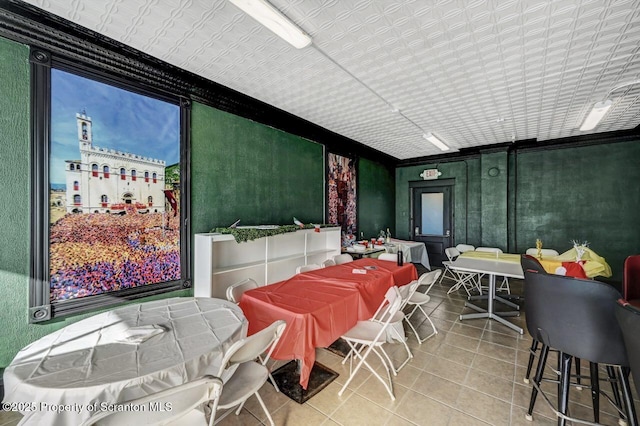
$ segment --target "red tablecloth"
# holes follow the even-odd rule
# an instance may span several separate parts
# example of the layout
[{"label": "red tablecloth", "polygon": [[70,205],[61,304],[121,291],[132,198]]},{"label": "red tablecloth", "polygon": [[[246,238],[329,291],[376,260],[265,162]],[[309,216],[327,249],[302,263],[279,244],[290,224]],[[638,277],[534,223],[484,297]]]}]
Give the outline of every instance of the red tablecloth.
[{"label": "red tablecloth", "polygon": [[[357,321],[371,318],[382,301],[387,290],[393,285],[402,286],[418,278],[415,266],[411,262],[399,267],[393,262],[365,258],[349,263],[325,268],[296,275],[290,279],[245,292],[239,303],[249,322],[249,335],[261,330],[280,318],[287,322],[287,327],[272,357],[280,360],[297,359],[301,361],[300,383],[306,390],[310,372],[315,360],[315,348],[328,346],[355,325]],[[366,274],[355,274],[352,269],[362,269],[366,266],[375,267],[375,271],[368,269]]]}]

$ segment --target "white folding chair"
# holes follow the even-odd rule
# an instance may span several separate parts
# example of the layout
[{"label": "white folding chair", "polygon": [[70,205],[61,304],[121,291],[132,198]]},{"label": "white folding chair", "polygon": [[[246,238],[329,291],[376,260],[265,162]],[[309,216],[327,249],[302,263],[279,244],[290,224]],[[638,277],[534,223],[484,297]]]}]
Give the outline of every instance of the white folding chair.
[{"label": "white folding chair", "polygon": [[[175,426],[186,425],[213,425],[223,386],[222,380],[216,377],[208,375],[181,385],[123,403],[124,406],[139,407],[171,407],[171,410],[146,409],[146,410],[100,411],[95,413],[80,426],[108,426],[171,425]],[[212,413],[208,423],[204,412],[199,409],[204,403],[210,407]]]},{"label": "white folding chair", "polygon": [[319,269],[321,268],[321,266],[316,264],[307,264],[309,265],[298,266],[296,269],[296,274],[301,274],[299,273],[307,272]]},{"label": "white folding chair", "polygon": [[[260,287],[259,286],[254,279],[249,278],[233,284],[227,288],[226,293],[227,300],[233,303],[239,303],[243,293],[249,290]],[[277,393],[280,392],[279,388],[276,383],[270,371],[275,367],[275,364],[269,368],[269,376]],[[263,357],[259,355],[258,359],[266,366],[266,360],[263,361]]]},{"label": "white folding chair", "polygon": [[[407,354],[407,359],[399,366],[396,368],[382,345],[380,348],[386,357],[394,375],[395,375],[413,358],[413,354],[407,344],[402,324],[405,319],[405,315],[402,311],[409,301],[411,297],[415,292],[420,284],[419,280],[415,280],[398,288],[402,301],[399,310],[393,315],[387,332],[386,343],[392,343],[397,341],[402,343]],[[384,322],[387,318],[382,316],[387,312],[379,308],[376,316],[374,317],[376,321]],[[342,362],[344,364],[353,354],[352,350]]]},{"label": "white folding chair", "polygon": [[[475,251],[482,252],[494,253],[498,255],[504,253],[500,248],[490,247],[478,247]],[[510,289],[507,277],[503,277],[501,284],[495,291],[506,291],[510,295]],[[480,286],[480,281],[483,275],[479,275],[478,283]]]},{"label": "white folding chair", "polygon": [[[430,302],[430,297],[428,294],[442,272],[441,270],[438,269],[422,274],[419,278],[418,282],[419,286],[424,285],[428,286],[424,292],[416,291],[412,294],[407,303],[407,306],[414,306],[410,313],[404,316],[404,319],[412,330],[420,344],[438,333],[437,329],[424,309],[423,306]],[[431,334],[423,338],[421,338],[416,329],[410,321],[411,316],[419,309],[429,322],[433,330]]]},{"label": "white folding chair", "polygon": [[471,297],[470,289],[471,290],[477,287],[476,278],[478,274],[467,272],[461,272],[450,269],[449,267],[461,253],[454,247],[445,248],[445,254],[449,260],[447,261],[443,261],[443,265],[445,265],[445,274],[441,275],[440,282],[444,276],[448,271],[455,284],[448,290],[447,294],[457,291],[460,287],[464,288],[468,296]]},{"label": "white folding chair", "polygon": [[335,261],[332,259],[328,259],[323,262],[322,263],[322,268],[336,265]]},{"label": "white folding chair", "polygon": [[475,246],[467,244],[457,244],[455,248],[461,253],[463,253],[469,251],[473,251],[475,250]]},{"label": "white folding chair", "polygon": [[[393,385],[391,377],[392,366],[390,367],[391,362],[385,352],[380,353],[376,348],[380,348],[386,341],[386,332],[392,321],[395,314],[400,308],[402,301],[398,288],[392,285],[387,291],[384,300],[372,318],[366,321],[360,321],[351,329],[341,336],[348,344],[353,354],[349,357],[350,361],[350,376],[337,394],[341,396],[353,379],[361,367],[365,365],[375,377],[377,377],[381,382],[389,394],[392,400],[396,400],[393,391]],[[387,374],[388,383],[380,376],[374,367],[372,367],[366,359],[372,351],[377,355],[385,369]],[[352,368],[353,360],[356,356],[359,360],[355,368]],[[377,317],[384,318],[384,321],[376,320]]]},{"label": "white folding chair", "polygon": [[337,266],[344,263],[353,262],[353,258],[350,254],[346,253],[342,253],[344,254],[337,255],[333,257],[333,260]]},{"label": "white folding chair", "polygon": [[398,255],[397,254],[387,253],[381,253],[378,257],[379,260],[392,261],[397,262]]},{"label": "white folding chair", "polygon": [[[559,254],[556,250],[550,249],[543,249],[545,248],[541,249],[541,255],[544,257],[559,256]],[[538,249],[536,248],[529,248],[526,250],[526,254],[534,257],[538,255]]]},{"label": "white folding chair", "polygon": [[239,303],[241,297],[244,292],[259,287],[256,281],[250,278],[241,281],[233,284],[226,289],[226,296],[227,300],[233,303]]},{"label": "white folding chair", "polygon": [[[258,392],[261,387],[265,384],[269,375],[269,371],[265,365],[283,333],[287,323],[280,319],[259,332],[236,342],[225,353],[218,375],[222,376],[229,368],[238,365],[234,373],[227,381],[224,386],[217,410],[227,410],[215,423],[219,422],[232,412],[231,408],[238,407],[234,414],[239,415],[246,400],[254,394],[266,415],[270,424],[275,425],[268,410]],[[263,363],[254,362],[257,357],[267,350]]]}]

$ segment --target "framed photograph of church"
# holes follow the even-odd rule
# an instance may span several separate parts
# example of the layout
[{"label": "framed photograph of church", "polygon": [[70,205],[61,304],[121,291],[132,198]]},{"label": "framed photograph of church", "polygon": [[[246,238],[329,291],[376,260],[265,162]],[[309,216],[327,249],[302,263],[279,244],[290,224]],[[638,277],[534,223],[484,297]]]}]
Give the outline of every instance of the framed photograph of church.
[{"label": "framed photograph of church", "polygon": [[352,158],[332,153],[327,153],[327,193],[328,197],[327,210],[328,223],[337,224],[341,226],[343,233],[356,235],[357,225],[356,221],[357,217],[356,168],[356,160]]},{"label": "framed photograph of church", "polygon": [[187,140],[183,121],[188,114],[187,107],[178,98],[150,91],[118,79],[53,62],[49,70],[31,66],[42,86],[51,89],[38,91],[38,81],[34,88],[41,117],[34,117],[33,189],[34,205],[40,206],[32,223],[34,228],[31,322],[36,322],[101,306],[188,287],[189,279],[186,243],[189,239],[184,218],[187,207],[184,190]]}]

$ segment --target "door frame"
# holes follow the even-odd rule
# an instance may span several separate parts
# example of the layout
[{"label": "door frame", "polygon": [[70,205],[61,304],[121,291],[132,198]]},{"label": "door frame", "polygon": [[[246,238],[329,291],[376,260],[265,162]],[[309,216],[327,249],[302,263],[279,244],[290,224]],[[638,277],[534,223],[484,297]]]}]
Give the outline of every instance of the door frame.
[{"label": "door frame", "polygon": [[449,217],[452,241],[455,241],[455,194],[454,188],[455,186],[455,178],[445,178],[447,179],[409,181],[409,210],[410,214],[409,221],[409,234],[412,239],[415,239],[414,231],[415,231],[414,207],[415,201],[413,195],[413,190],[416,188],[423,188],[447,186],[451,187],[450,194],[450,207]]}]

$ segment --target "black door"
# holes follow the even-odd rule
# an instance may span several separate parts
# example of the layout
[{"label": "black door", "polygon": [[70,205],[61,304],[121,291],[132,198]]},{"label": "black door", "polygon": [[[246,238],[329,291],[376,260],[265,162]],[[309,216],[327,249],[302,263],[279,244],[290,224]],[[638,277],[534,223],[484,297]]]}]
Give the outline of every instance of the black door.
[{"label": "black door", "polygon": [[442,266],[442,261],[446,260],[445,249],[451,246],[453,241],[453,218],[452,199],[453,183],[447,184],[439,182],[419,182],[413,183],[411,190],[412,214],[411,234],[414,241],[425,242],[431,266]]}]

